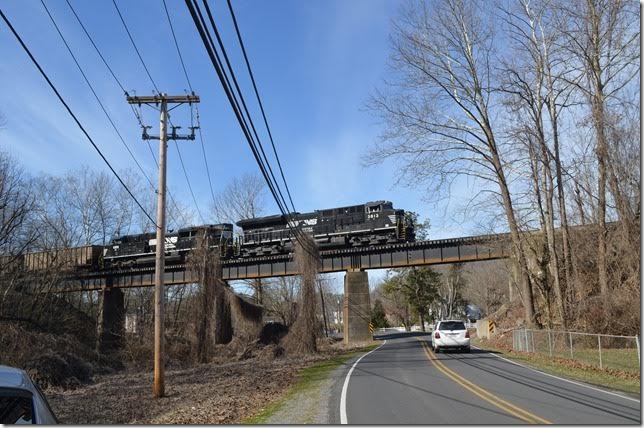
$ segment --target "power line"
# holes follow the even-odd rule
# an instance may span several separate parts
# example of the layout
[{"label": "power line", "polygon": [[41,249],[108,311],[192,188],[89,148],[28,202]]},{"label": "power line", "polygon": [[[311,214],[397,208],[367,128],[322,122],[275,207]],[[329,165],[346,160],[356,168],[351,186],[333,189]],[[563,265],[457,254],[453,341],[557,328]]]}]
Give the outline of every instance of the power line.
[{"label": "power line", "polygon": [[202,132],[200,124],[200,120],[199,111],[198,107],[195,107],[197,119],[197,124],[200,142],[201,147],[204,160],[208,179],[210,192],[213,204],[213,208],[216,204],[216,202],[214,194],[210,172],[205,151],[205,146]]},{"label": "power line", "polygon": [[[71,4],[69,0],[66,0],[66,2],[85,34],[106,67],[108,69],[114,80],[127,97],[129,94],[120,80],[117,76],[100,50],[79,16]],[[169,189],[167,192],[170,200],[179,214],[182,216],[184,225],[188,223],[184,213],[180,210],[176,201]],[[150,154],[157,168],[158,168],[158,161],[151,146],[149,141],[145,140]],[[144,126],[140,115],[134,106],[130,105],[133,113],[142,128]],[[178,225],[177,219],[174,215],[170,215],[171,219]],[[149,178],[152,190],[156,191],[156,188]]]},{"label": "power line", "polygon": [[296,211],[290,192],[290,190],[286,181],[279,157],[277,153],[272,134],[267,119],[263,105],[261,101],[256,83],[245,48],[237,22],[232,6],[231,1],[227,0],[228,7],[232,18],[237,36],[252,83],[254,90],[262,115],[269,137],[282,179],[284,183],[293,211]]},{"label": "power line", "polygon": [[214,47],[214,43],[205,22],[198,5],[193,5],[190,0],[185,0],[188,7],[199,32],[205,47],[221,83],[225,93],[233,110],[248,143],[262,174],[282,214],[287,215],[269,177],[264,164],[260,157],[256,146],[245,119],[242,113],[235,95],[232,90],[230,83],[227,76],[221,66],[221,60],[218,53]]},{"label": "power line", "polygon": [[66,0],[67,4],[76,18],[83,30],[89,39],[94,48],[105,65],[123,92],[127,94],[127,91],[105,59],[85,27],[74,9],[69,1],[70,0]]},{"label": "power line", "polygon": [[171,31],[175,46],[182,66],[185,77],[191,92],[194,92],[187,71],[177,40],[176,36],[170,15],[166,4],[166,0],[163,0],[163,4],[165,12]]},{"label": "power line", "polygon": [[[189,10],[204,46],[226,95],[236,117],[263,176],[276,203],[282,214],[286,219],[286,226],[291,230],[292,235],[309,254],[312,254],[307,245],[300,240],[299,233],[303,233],[297,228],[293,228],[290,221],[292,214],[288,211],[288,207],[283,204],[284,199],[280,200],[267,172],[247,125],[229,81],[221,66],[221,60],[212,40],[211,36],[199,7],[193,0],[184,0]],[[206,0],[202,1],[208,10],[209,10]],[[210,14],[210,16],[211,24],[215,22]],[[240,92],[240,97],[243,97]]]},{"label": "power line", "polygon": [[[176,49],[190,91],[194,93],[189,77],[177,39],[169,12],[166,4],[166,0],[163,0],[164,9],[170,28]],[[197,130],[198,130],[201,148],[206,170],[213,206],[216,204],[213,190],[211,177],[206,155],[203,135],[200,124],[198,106],[195,106],[197,117]],[[200,217],[203,219],[200,213]]]},{"label": "power line", "polygon": [[[117,5],[116,0],[112,0],[125,30],[128,36],[133,47],[136,52],[139,59],[157,93],[159,93],[159,90],[137,46],[120,10]],[[202,216],[191,185],[190,180],[187,174],[180,152],[179,146],[177,145],[177,150],[180,159],[183,172],[196,209],[203,223],[205,222]],[[168,117],[171,126],[174,127],[171,120],[169,116]]]},{"label": "power line", "polygon": [[158,226],[124,182],[112,166],[80,122],[69,106],[30,51],[1,9],[0,10],[0,15],[3,19],[21,46],[48,84],[64,107],[104,162],[115,176],[119,182],[124,188],[149,220],[158,228]]},{"label": "power line", "polygon": [[175,145],[180,162],[180,163],[188,184],[189,191],[194,202],[199,216],[202,222],[202,225],[206,223],[202,215],[196,200],[195,195],[189,181],[188,182],[188,178],[186,170],[181,153],[179,149],[178,143],[175,140]]},{"label": "power line", "polygon": [[242,93],[236,78],[218,30],[207,1],[203,0],[209,20],[213,29],[219,46],[222,52],[227,68],[229,72],[245,113],[259,147],[270,176],[275,184],[275,187],[288,213],[288,206],[275,177],[271,166],[265,153],[264,149],[249,112]]},{"label": "power line", "polygon": [[101,101],[96,92],[74,54],[56,22],[43,0],[40,1],[55,28],[58,33],[84,79],[111,125],[115,131],[123,145],[139,169],[150,185],[154,188],[154,186],[151,180],[145,172],[128,145]]},{"label": "power line", "polygon": [[125,21],[116,2],[116,0],[112,0],[117,12],[124,27],[127,33],[132,45],[134,48],[140,61],[144,68],[157,93],[159,93],[159,90],[146,65],[141,55]]}]

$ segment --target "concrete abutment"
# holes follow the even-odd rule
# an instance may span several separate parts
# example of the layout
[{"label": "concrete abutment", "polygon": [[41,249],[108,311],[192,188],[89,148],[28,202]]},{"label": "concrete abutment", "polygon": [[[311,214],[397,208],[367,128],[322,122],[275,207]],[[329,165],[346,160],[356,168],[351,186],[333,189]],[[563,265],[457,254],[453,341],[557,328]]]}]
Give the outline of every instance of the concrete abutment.
[{"label": "concrete abutment", "polygon": [[345,344],[351,344],[368,341],[372,340],[372,334],[369,328],[369,324],[371,311],[368,275],[367,271],[347,271],[344,280],[343,326],[343,340]]},{"label": "concrete abutment", "polygon": [[97,327],[97,339],[96,348],[99,353],[108,353],[114,351],[124,345],[125,322],[125,315],[124,294],[121,288],[104,288],[101,292],[101,297]]}]

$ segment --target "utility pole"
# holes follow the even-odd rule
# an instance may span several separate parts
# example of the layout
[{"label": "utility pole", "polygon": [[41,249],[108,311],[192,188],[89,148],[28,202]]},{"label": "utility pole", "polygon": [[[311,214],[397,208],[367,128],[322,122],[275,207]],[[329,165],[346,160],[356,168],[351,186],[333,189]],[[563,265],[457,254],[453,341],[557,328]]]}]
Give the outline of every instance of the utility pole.
[{"label": "utility pole", "polygon": [[154,358],[154,374],[153,395],[157,398],[164,396],[164,305],[165,296],[164,291],[165,262],[166,196],[167,144],[168,139],[179,140],[194,140],[196,127],[191,126],[191,135],[177,135],[176,131],[179,127],[173,127],[171,134],[167,133],[168,109],[168,104],[199,103],[199,97],[195,94],[180,96],[172,96],[162,93],[157,95],[140,97],[136,96],[127,96],[127,103],[132,104],[152,104],[160,106],[160,136],[150,136],[147,131],[148,127],[142,125],[143,129],[142,139],[146,140],[159,139],[159,165],[157,199],[155,277]]}]

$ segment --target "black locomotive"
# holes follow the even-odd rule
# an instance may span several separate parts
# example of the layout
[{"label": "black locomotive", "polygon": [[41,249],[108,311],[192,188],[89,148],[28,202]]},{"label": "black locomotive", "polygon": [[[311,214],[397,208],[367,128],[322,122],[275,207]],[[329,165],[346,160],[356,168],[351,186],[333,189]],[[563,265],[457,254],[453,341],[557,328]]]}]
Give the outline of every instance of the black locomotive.
[{"label": "black locomotive", "polygon": [[[165,237],[165,261],[171,263],[184,262],[189,251],[197,247],[198,233],[203,233],[204,229],[210,238],[210,242],[220,247],[222,258],[229,258],[233,252],[233,225],[228,223],[184,228],[172,233],[167,233]],[[105,253],[103,257],[105,266],[153,265],[155,263],[156,233],[144,233],[142,234],[124,236],[113,239],[109,245],[105,247]]]},{"label": "black locomotive", "polygon": [[[233,241],[233,225],[229,223],[189,227],[166,234],[165,259],[167,263],[184,263],[190,251],[196,248],[199,234],[207,233],[212,246],[219,246],[221,259],[290,253],[293,249],[294,231],[298,229],[313,236],[320,249],[343,248],[402,242],[411,242],[415,239],[413,223],[404,210],[394,209],[390,201],[376,201],[359,205],[315,211],[308,213],[294,213],[290,216],[278,215],[241,220],[236,224],[242,228],[243,235]],[[15,258],[8,256],[0,256],[0,267],[17,264],[28,270],[38,270],[53,266],[63,269],[95,269],[103,267],[148,266],[155,264],[156,240],[155,232],[116,237],[106,246],[89,246],[31,253]]]},{"label": "black locomotive", "polygon": [[293,229],[297,228],[313,236],[320,249],[324,249],[382,244],[386,243],[409,242],[414,241],[414,231],[413,224],[403,209],[394,209],[390,201],[375,201],[359,205],[314,211],[310,213],[294,213],[291,219],[282,215],[277,215],[241,220],[236,223],[244,232],[238,243],[238,252],[241,257],[287,253],[292,251]]}]

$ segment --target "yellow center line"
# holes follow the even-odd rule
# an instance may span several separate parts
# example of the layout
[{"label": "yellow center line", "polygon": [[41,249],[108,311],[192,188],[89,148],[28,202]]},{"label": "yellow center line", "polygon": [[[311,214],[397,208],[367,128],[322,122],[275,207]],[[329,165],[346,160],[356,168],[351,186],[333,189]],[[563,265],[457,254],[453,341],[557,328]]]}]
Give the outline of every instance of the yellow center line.
[{"label": "yellow center line", "polygon": [[550,424],[553,423],[513,404],[506,401],[464,378],[444,365],[435,355],[431,350],[426,341],[419,338],[426,355],[430,361],[440,371],[447,377],[482,399],[512,415],[522,420],[532,424]]}]

